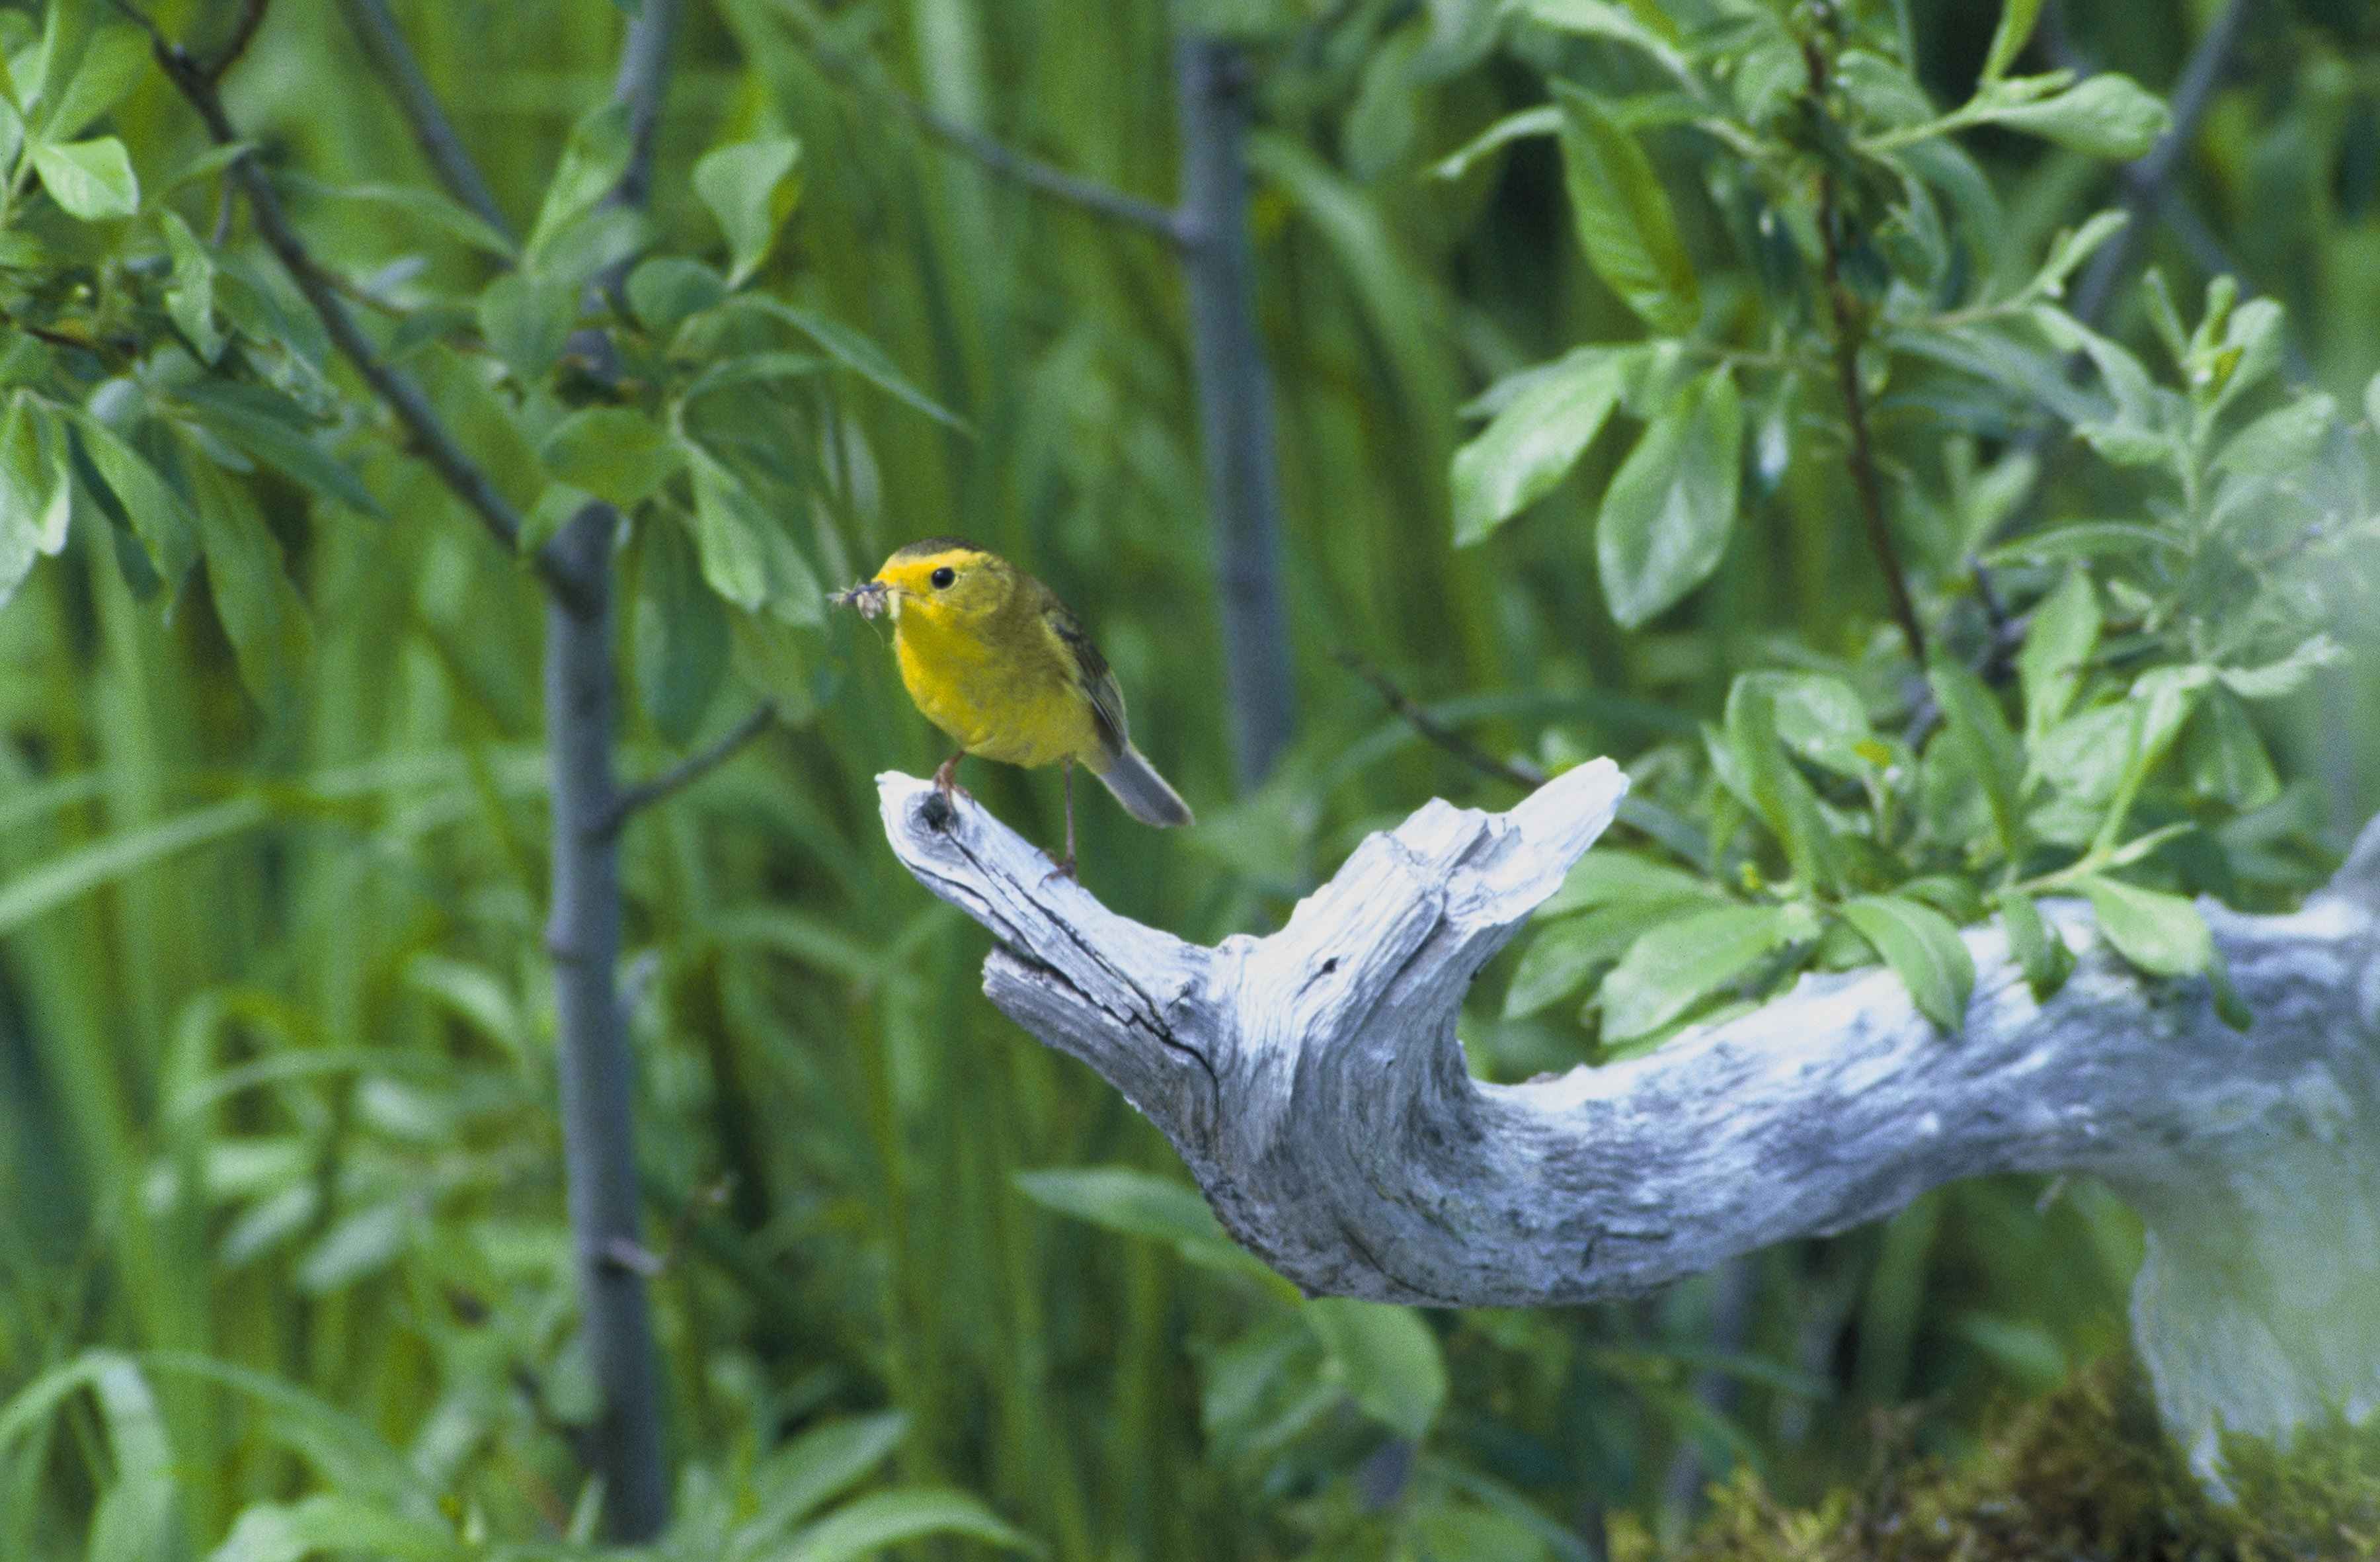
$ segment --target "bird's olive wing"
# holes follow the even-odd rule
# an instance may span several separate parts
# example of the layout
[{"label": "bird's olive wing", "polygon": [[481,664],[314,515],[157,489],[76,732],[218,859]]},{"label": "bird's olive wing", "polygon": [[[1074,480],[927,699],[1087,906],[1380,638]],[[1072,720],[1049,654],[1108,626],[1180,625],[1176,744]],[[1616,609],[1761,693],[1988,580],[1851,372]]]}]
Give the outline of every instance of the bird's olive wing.
[{"label": "bird's olive wing", "polygon": [[1072,659],[1081,689],[1091,702],[1102,739],[1119,752],[1128,742],[1123,697],[1108,664],[1073,612],[1052,596],[1044,606],[1044,621]]}]

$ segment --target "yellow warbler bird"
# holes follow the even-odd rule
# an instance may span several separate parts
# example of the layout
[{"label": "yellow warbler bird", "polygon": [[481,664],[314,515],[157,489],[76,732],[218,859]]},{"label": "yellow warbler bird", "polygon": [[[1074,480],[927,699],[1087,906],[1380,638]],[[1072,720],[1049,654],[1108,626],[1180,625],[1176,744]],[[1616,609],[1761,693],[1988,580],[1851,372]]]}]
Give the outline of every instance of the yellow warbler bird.
[{"label": "yellow warbler bird", "polygon": [[889,610],[893,619],[896,657],[905,688],[921,712],[960,747],[935,773],[934,782],[946,797],[956,788],[956,766],[968,753],[1025,767],[1064,766],[1066,847],[1058,873],[1072,877],[1076,864],[1071,776],[1077,762],[1093,771],[1130,815],[1160,828],[1192,824],[1191,810],[1129,740],[1123,698],[1107,664],[1075,615],[1038,580],[995,555],[960,539],[941,537],[911,543],[892,553],[875,577],[836,597],[869,616]]}]

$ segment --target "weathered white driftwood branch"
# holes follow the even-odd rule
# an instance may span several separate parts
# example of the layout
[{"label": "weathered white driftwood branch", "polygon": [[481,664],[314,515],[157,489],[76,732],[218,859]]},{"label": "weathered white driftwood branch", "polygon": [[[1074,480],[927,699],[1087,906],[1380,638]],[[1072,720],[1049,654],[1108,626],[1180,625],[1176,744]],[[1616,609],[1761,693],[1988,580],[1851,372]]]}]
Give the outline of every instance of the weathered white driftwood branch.
[{"label": "weathered white driftwood branch", "polygon": [[2211,1473],[2216,1426],[2278,1437],[2338,1406],[2358,1421],[2380,1406],[2380,840],[2371,836],[2327,892],[2288,917],[2206,912],[2255,1024],[2242,1034],[2217,1019],[2204,982],[2145,981],[2100,947],[2087,908],[2050,908],[2080,966],[2048,1003],[2036,1002],[1991,925],[1966,934],[1980,975],[1960,1034],[1937,1031],[1887,970],[1809,977],[1752,1015],[1681,1036],[1645,1057],[1523,1086],[1471,1079],[1454,1027],[1465,986],[1609,823],[1626,780],[1601,760],[1561,775],[1504,815],[1429,803],[1394,832],[1373,836],[1273,934],[1200,947],[1116,915],[972,802],[945,806],[926,783],[892,773],[880,778],[883,823],[905,866],[995,934],[986,993],[1026,1030],[1099,1071],[1169,1136],[1233,1236],[1308,1290],[1418,1304],[1555,1305],[1641,1291],[1767,1244],[1880,1218],[1946,1180],[1997,1171],[2082,1171],[2102,1177],[2142,1214],[2149,1244],[2133,1298],[2135,1333],[2170,1427]]}]

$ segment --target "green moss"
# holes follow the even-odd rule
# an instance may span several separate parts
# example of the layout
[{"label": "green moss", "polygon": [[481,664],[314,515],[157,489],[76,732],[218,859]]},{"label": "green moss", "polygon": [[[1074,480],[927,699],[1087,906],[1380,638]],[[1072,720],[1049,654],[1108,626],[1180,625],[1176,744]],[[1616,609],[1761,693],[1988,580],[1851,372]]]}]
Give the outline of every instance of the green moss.
[{"label": "green moss", "polygon": [[1918,1457],[1909,1446],[1907,1424],[1884,1430],[1871,1474],[1860,1486],[1836,1492],[1813,1509],[1781,1507],[1756,1479],[1743,1470],[1715,1493],[1715,1507],[1676,1556],[1683,1562],[2038,1562],[2049,1558],[2116,1562],[2305,1562],[2380,1557],[2380,1418],[2357,1430],[2341,1424],[2308,1433],[2285,1455],[2244,1437],[2226,1445],[2226,1473],[2240,1500],[2230,1507],[2210,1500],[2160,1429],[2148,1390],[2133,1370],[2107,1367],[2079,1375],[2067,1388],[2012,1411],[1977,1454],[1956,1460]]}]

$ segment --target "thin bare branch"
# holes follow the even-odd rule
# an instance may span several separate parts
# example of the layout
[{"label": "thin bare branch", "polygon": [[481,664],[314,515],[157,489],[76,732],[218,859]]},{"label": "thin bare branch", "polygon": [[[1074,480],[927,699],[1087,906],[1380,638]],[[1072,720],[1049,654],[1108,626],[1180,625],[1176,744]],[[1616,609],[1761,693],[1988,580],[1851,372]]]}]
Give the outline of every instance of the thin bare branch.
[{"label": "thin bare branch", "polygon": [[[1925,638],[1889,526],[1873,450],[1868,413],[1857,360],[1866,329],[1864,312],[1842,277],[1837,184],[1831,172],[1819,175],[1817,225],[1823,248],[1824,284],[1834,325],[1832,348],[1835,370],[1849,427],[1851,473],[1870,543],[1883,575],[1892,610],[1913,658],[1922,665],[1926,655]],[[1814,42],[1803,44],[1811,97],[1822,103],[1828,88],[1828,61],[1820,46]]]},{"label": "thin bare branch", "polygon": [[826,74],[847,86],[882,100],[935,139],[999,177],[1094,215],[1145,229],[1183,247],[1189,243],[1189,234],[1181,215],[1171,208],[1070,172],[1014,149],[991,136],[941,113],[886,80],[880,70],[833,45],[808,29],[810,56]]},{"label": "thin bare branch", "polygon": [[1508,783],[1527,793],[1544,785],[1548,777],[1541,768],[1519,759],[1500,759],[1481,749],[1437,719],[1377,666],[1350,650],[1334,651],[1334,659],[1370,686],[1390,708],[1421,737],[1486,775]]},{"label": "thin bare branch", "polygon": [[603,836],[616,835],[636,812],[657,804],[706,776],[770,728],[777,718],[774,703],[763,702],[713,744],[649,779],[619,792],[609,813],[594,826]]},{"label": "thin bare branch", "polygon": [[209,81],[219,83],[245,54],[263,21],[269,0],[245,0],[232,33],[215,60],[205,68]]}]

